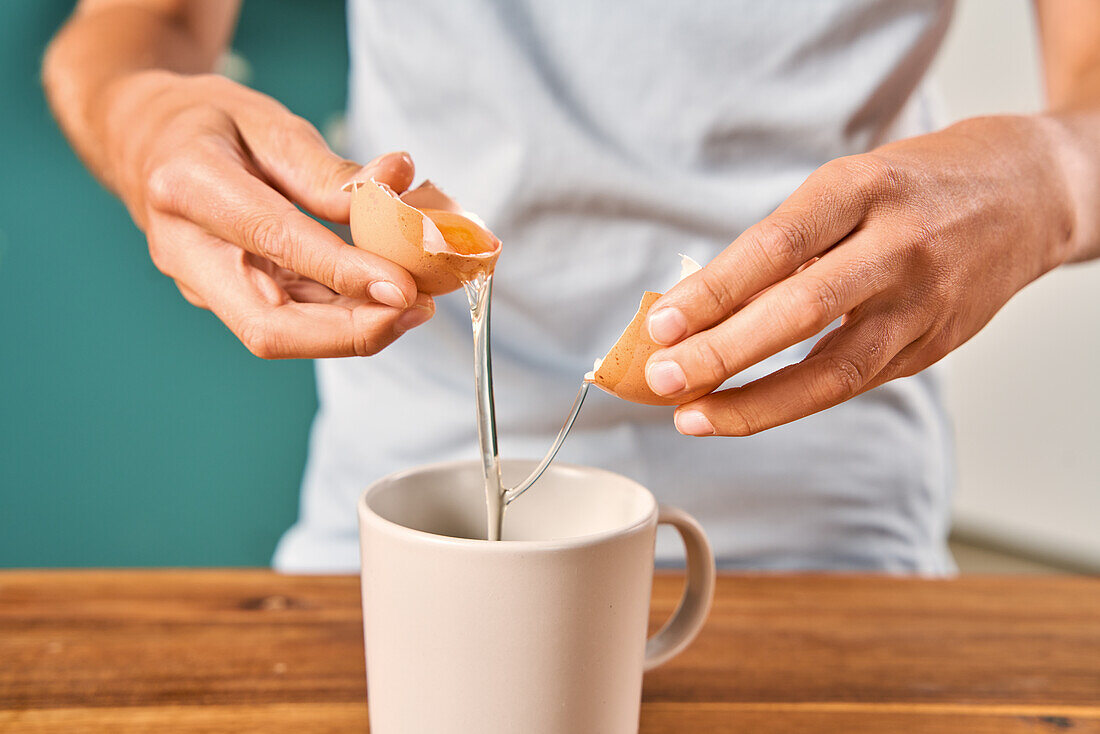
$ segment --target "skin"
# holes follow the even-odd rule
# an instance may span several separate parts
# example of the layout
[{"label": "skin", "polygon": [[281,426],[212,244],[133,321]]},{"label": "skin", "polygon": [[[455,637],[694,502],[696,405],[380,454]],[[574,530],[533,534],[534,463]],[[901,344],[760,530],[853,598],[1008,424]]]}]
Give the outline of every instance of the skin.
[{"label": "skin", "polygon": [[1100,257],[1100,4],[1092,0],[1046,0],[1037,4],[1050,109],[1040,115],[983,117],[963,121],[942,131],[885,145],[868,153],[834,160],[821,167],[769,216],[743,233],[704,269],[674,287],[654,305],[646,324],[654,341],[668,347],[651,355],[645,375],[654,392],[673,397],[701,388],[712,390],[752,365],[818,333],[839,318],[842,324],[823,336],[804,360],[740,387],[718,391],[680,406],[675,413],[676,428],[685,435],[745,436],[822,411],[895,378],[912,375],[934,363],[975,335],[1017,291],[1060,264]]},{"label": "skin", "polygon": [[228,46],[240,4],[224,0],[83,0],[48,48],[43,65],[43,81],[51,107],[73,145],[96,176],[120,197],[145,235],[155,267],[173,279],[188,302],[213,311],[254,354],[263,358],[334,357],[374,354],[409,329],[427,321],[435,311],[431,297],[418,293],[411,275],[394,263],[352,246],[297,208],[332,222],[348,223],[351,194],[340,190],[345,182],[373,177],[401,192],[413,181],[413,163],[406,153],[389,154],[363,166],[333,154],[315,128],[269,97],[210,73]]},{"label": "skin", "polygon": [[[842,325],[824,336],[805,360],[740,388],[718,391],[677,409],[677,429],[688,435],[747,435],[818,412],[886,382],[924,369],[969,339],[1019,290],[1055,266],[1100,256],[1100,4],[1092,0],[1038,0],[1037,5],[1050,108],[1042,115],[982,117],[822,166],[771,215],[745,232],[708,266],[669,291],[653,308],[646,327],[662,349],[648,363],[647,378],[655,392],[673,396],[703,387],[713,390],[731,376],[842,319]],[[148,238],[151,258],[193,304],[212,310],[255,353],[266,358],[370,355],[433,314],[434,306],[399,266],[345,244],[294,206],[335,222],[347,222],[349,198],[339,187],[349,179],[373,176],[401,192],[413,179],[409,156],[395,153],[361,167],[330,152],[315,129],[271,99],[210,73],[229,43],[239,5],[228,0],[83,0],[48,49],[42,70],[45,87],[56,117],[91,170],[123,200]]]}]

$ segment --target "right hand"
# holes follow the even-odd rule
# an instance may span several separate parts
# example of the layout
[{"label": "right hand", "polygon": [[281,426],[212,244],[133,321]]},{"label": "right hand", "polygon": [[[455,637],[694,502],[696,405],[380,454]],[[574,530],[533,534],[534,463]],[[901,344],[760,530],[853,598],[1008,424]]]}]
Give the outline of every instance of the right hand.
[{"label": "right hand", "polygon": [[435,311],[429,295],[418,293],[411,275],[398,265],[349,244],[295,206],[327,221],[348,223],[351,196],[340,189],[348,180],[374,178],[401,193],[412,183],[413,163],[406,153],[387,153],[364,167],[333,154],[315,128],[271,98],[219,76],[182,76],[158,70],[134,74],[111,87],[105,106],[104,137],[112,167],[107,176],[146,235],[154,266],[173,279],[190,304],[213,311],[253,354],[265,358],[315,358],[373,355],[409,329],[428,321]]}]

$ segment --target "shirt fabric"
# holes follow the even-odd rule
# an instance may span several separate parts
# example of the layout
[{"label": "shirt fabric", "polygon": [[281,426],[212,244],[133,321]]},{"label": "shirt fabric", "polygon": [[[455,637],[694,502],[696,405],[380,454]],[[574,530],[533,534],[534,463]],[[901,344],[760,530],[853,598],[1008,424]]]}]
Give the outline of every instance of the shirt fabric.
[{"label": "shirt fabric", "polygon": [[[492,337],[498,430],[502,457],[541,458],[563,420],[584,373],[618,339],[645,290],[664,291],[676,281],[681,251],[704,264],[775,207],[824,162],[937,127],[922,79],[949,23],[953,3],[939,0],[699,0],[687,4],[663,1],[493,0],[383,2],[352,0],[349,7],[351,155],[362,161],[388,150],[410,150],[419,169],[487,222],[504,243],[493,286]],[[864,569],[941,574],[954,568],[945,544],[952,479],[951,439],[935,367],[911,378],[896,380],[820,414],[747,438],[687,438],[675,432],[671,409],[630,404],[594,389],[559,459],[619,471],[701,520],[724,567],[776,569]],[[425,463],[477,456],[470,318],[464,293],[437,297],[437,315],[374,357],[317,361],[320,407],[313,425],[299,520],[281,540],[273,564],[287,571],[349,571],[358,567],[356,500],[366,486],[387,473]],[[728,385],[743,384],[805,357],[815,339],[793,347],[737,375]],[[658,562],[673,563],[683,556],[674,535],[660,534]]]}]

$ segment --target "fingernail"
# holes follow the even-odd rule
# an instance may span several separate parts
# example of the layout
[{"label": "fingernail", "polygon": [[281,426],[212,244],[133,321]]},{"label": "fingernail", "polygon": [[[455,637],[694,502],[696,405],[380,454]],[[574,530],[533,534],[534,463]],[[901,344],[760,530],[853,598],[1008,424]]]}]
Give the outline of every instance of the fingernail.
[{"label": "fingernail", "polygon": [[684,372],[678,363],[665,360],[646,365],[646,379],[651,389],[659,395],[667,396],[677,394],[683,391],[687,384]]},{"label": "fingernail", "polygon": [[400,335],[428,321],[432,316],[432,312],[428,309],[420,307],[414,307],[401,314],[394,323],[394,331]]},{"label": "fingernail", "polygon": [[356,175],[368,179],[373,177],[382,166],[382,164],[387,154],[384,154],[377,157],[364,165]]},{"label": "fingernail", "polygon": [[649,315],[648,320],[649,333],[652,340],[658,344],[667,345],[675,343],[683,337],[687,330],[687,319],[679,309],[672,307],[665,307]]},{"label": "fingernail", "polygon": [[675,414],[674,421],[677,429],[681,434],[693,436],[699,436],[714,435],[715,429],[707,417],[699,411],[695,410],[688,410],[679,412]]},{"label": "fingernail", "polygon": [[369,285],[368,292],[371,298],[380,303],[397,308],[408,308],[408,302],[400,289],[395,285],[389,282],[383,281],[376,281]]},{"label": "fingernail", "polygon": [[389,158],[397,157],[408,163],[412,163],[411,155],[406,151],[391,151],[380,154],[364,165],[364,168],[369,168],[378,165]]},{"label": "fingernail", "polygon": [[397,193],[401,193],[411,184],[415,169],[411,156],[407,152],[399,151],[382,154],[371,161],[363,167],[357,176],[365,180],[374,179],[390,187]]}]

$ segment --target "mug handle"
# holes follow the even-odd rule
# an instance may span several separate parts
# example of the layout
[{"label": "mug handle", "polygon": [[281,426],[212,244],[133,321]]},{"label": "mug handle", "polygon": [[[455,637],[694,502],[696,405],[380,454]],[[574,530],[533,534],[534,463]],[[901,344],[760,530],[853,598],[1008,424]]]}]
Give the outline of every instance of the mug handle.
[{"label": "mug handle", "polygon": [[660,505],[658,511],[658,524],[670,524],[678,531],[685,546],[687,564],[687,580],[683,595],[677,608],[662,628],[646,641],[644,670],[648,671],[672,659],[689,645],[701,629],[708,615],[714,594],[716,575],[716,564],[709,542],[702,528],[694,518],[682,510],[672,506]]}]

